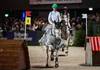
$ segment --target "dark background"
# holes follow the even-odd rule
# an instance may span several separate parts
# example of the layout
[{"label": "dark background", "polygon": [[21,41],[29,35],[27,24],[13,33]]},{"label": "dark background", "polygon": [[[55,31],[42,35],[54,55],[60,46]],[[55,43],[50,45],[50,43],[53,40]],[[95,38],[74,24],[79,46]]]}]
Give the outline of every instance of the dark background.
[{"label": "dark background", "polygon": [[[66,6],[71,9],[77,9],[84,8],[82,9],[86,8],[84,9],[91,7],[96,8],[100,8],[100,0],[82,0],[82,3],[75,3],[71,4],[70,2],[70,4],[66,3],[65,4],[61,4],[61,7],[59,8],[64,8],[62,7]],[[49,5],[45,4],[43,5],[31,5],[33,9],[35,9],[46,10],[51,9],[51,4],[47,4]]]},{"label": "dark background", "polygon": [[0,0],[0,9],[23,9],[27,8],[29,4],[29,0]]}]

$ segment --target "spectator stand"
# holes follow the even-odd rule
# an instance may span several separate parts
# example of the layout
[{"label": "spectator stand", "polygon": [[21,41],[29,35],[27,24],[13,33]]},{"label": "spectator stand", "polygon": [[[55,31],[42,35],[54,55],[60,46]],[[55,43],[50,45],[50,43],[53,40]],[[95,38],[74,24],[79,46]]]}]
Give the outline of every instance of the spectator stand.
[{"label": "spectator stand", "polygon": [[[9,39],[20,40],[24,40],[25,28],[25,23],[21,20],[17,18],[11,17],[7,18],[3,19],[5,20],[0,21],[0,39]],[[42,35],[42,31],[41,30],[44,23],[45,19],[41,17],[37,17],[33,20],[35,21],[32,21],[31,25],[26,27],[26,31],[27,29],[26,34],[26,40],[29,46],[30,45],[38,45],[38,41]]]}]

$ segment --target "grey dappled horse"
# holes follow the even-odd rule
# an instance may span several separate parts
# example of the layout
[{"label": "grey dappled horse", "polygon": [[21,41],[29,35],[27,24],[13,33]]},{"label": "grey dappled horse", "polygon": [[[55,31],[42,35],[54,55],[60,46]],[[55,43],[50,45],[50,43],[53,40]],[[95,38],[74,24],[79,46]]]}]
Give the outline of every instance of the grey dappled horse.
[{"label": "grey dappled horse", "polygon": [[[49,59],[49,48],[51,48],[51,54],[50,57],[51,57],[51,61],[55,60],[55,67],[58,67],[59,66],[59,63],[58,63],[58,50],[66,45],[64,45],[63,39],[61,38],[61,30],[59,28],[56,27],[56,24],[54,28],[51,24],[47,24],[46,27],[44,27],[43,31],[44,31],[44,33],[40,40],[39,40],[39,43],[43,44],[44,45],[46,46],[47,62],[46,66],[48,66],[48,59]],[[54,56],[54,52],[55,52],[55,56]],[[55,57],[55,58],[54,58]]]}]

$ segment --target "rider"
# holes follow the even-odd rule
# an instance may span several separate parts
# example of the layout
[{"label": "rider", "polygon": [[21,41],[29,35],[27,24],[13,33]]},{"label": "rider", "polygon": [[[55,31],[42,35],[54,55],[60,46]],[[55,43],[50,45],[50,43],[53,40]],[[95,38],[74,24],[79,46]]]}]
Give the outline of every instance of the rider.
[{"label": "rider", "polygon": [[62,19],[61,18],[60,12],[57,11],[58,5],[59,4],[54,3],[53,5],[52,3],[52,8],[53,10],[49,13],[48,17],[48,21],[55,29],[55,23],[59,23],[59,25]]}]

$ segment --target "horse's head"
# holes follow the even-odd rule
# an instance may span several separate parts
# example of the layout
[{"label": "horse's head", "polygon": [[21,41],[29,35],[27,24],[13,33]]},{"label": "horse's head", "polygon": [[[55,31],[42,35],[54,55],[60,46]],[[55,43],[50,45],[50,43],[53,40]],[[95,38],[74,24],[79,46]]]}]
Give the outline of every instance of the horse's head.
[{"label": "horse's head", "polygon": [[64,27],[65,21],[63,20],[60,22],[56,22],[54,21],[55,26],[57,29],[61,29],[62,27],[63,25]]},{"label": "horse's head", "polygon": [[59,22],[54,22],[55,26],[55,28],[60,29],[61,25],[61,23]]}]

